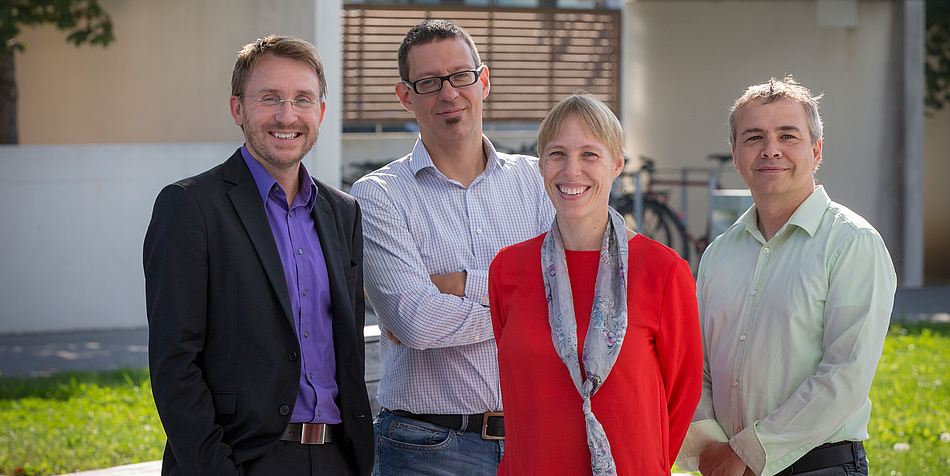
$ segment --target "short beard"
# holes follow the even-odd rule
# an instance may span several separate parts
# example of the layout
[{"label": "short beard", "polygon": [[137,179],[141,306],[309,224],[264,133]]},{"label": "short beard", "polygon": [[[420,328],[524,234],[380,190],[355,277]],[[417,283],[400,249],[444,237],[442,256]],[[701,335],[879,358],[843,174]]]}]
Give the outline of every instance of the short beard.
[{"label": "short beard", "polygon": [[446,124],[451,126],[452,125],[458,124],[463,119],[460,117],[452,117],[445,120]]},{"label": "short beard", "polygon": [[318,128],[313,135],[313,142],[304,148],[301,155],[289,161],[282,161],[277,155],[269,153],[269,150],[264,147],[264,138],[261,134],[266,135],[266,132],[261,133],[259,129],[250,133],[245,128],[245,140],[249,147],[260,156],[259,159],[279,170],[291,169],[300,164],[304,156],[314,148],[319,132]]}]

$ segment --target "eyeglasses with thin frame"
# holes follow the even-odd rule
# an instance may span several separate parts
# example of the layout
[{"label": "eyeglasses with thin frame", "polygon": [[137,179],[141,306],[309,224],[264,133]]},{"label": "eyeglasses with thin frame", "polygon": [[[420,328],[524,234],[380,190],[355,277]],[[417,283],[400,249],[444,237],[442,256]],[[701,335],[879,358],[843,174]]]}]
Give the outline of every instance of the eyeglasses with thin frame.
[{"label": "eyeglasses with thin frame", "polygon": [[276,96],[268,96],[263,98],[249,97],[242,94],[241,96],[255,101],[262,106],[274,109],[280,109],[285,102],[290,103],[293,109],[298,110],[303,110],[310,109],[324,101],[323,97],[315,100],[307,98],[283,99]]},{"label": "eyeglasses with thin frame", "polygon": [[481,64],[477,69],[460,71],[443,76],[426,77],[415,81],[403,81],[403,83],[410,87],[418,94],[429,94],[437,92],[441,90],[445,81],[448,81],[453,87],[458,88],[471,85],[478,81],[485,67]]}]

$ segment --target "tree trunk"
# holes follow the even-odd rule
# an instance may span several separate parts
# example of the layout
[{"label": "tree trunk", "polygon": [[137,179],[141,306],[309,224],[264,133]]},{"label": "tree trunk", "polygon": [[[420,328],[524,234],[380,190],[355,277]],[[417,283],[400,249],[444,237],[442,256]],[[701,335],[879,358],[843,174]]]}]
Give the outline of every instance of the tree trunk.
[{"label": "tree trunk", "polygon": [[9,51],[0,53],[0,144],[18,144],[17,109],[17,89],[15,79],[14,51]]}]

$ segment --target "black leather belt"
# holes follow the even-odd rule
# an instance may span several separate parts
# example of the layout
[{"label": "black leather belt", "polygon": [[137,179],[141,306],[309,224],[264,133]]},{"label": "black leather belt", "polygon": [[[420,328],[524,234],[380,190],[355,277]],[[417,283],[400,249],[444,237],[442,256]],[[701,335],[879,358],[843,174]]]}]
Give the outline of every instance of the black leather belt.
[{"label": "black leather belt", "polygon": [[342,439],[342,426],[338,424],[310,423],[290,423],[279,440],[298,442],[302,444],[325,444],[334,442]]},{"label": "black leather belt", "polygon": [[490,412],[468,415],[467,424],[464,428],[462,427],[463,415],[417,414],[412,413],[400,410],[387,410],[391,413],[404,417],[446,427],[480,434],[483,439],[496,439],[500,440],[505,438],[505,432],[504,421],[502,412]]},{"label": "black leather belt", "polygon": [[863,448],[863,443],[859,441],[855,442],[849,441],[831,443],[822,445],[808,452],[797,461],[787,468],[775,475],[778,476],[787,476],[809,472],[831,467],[838,466],[855,461],[859,449]]}]

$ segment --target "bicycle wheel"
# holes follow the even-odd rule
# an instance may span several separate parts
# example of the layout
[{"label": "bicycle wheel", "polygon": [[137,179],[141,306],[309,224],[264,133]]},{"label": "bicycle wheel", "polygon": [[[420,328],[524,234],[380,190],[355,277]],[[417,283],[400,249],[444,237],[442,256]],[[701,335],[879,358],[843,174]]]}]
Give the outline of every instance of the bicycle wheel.
[{"label": "bicycle wheel", "polygon": [[624,217],[628,227],[654,240],[664,244],[677,251],[683,259],[689,260],[690,250],[685,228],[674,212],[661,202],[647,198],[643,201],[643,216],[640,229],[638,229],[632,200],[625,198],[617,201],[617,209]]},{"label": "bicycle wheel", "polygon": [[666,245],[678,252],[683,259],[689,260],[689,244],[683,224],[672,210],[662,202],[652,201],[644,201],[644,216],[642,222],[642,233],[649,237]]}]

